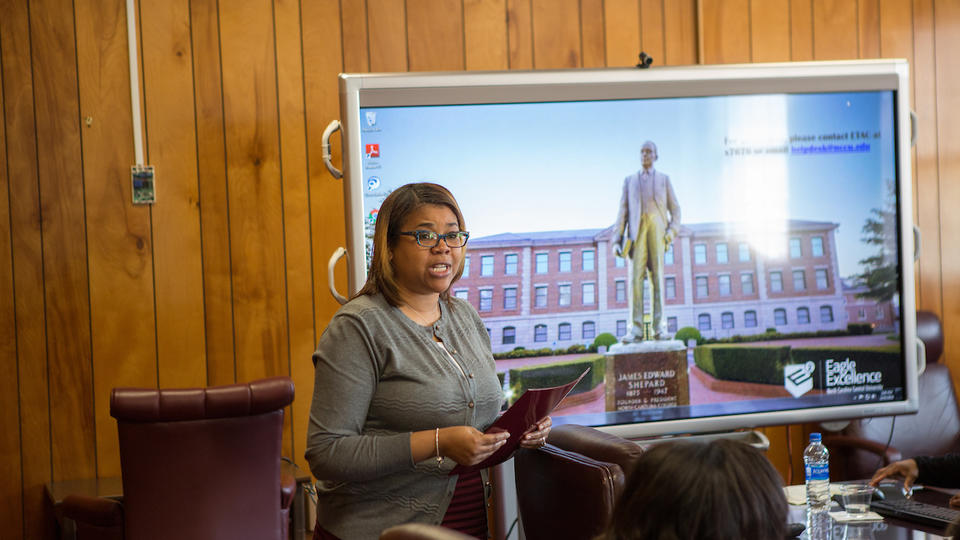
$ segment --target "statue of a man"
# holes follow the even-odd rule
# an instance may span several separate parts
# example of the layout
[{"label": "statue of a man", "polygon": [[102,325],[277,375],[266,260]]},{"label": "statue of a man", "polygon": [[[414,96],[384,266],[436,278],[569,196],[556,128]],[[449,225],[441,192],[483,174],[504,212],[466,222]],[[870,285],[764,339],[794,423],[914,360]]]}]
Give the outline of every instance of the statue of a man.
[{"label": "statue of a man", "polygon": [[658,159],[657,147],[652,141],[646,141],[641,148],[641,170],[625,178],[617,221],[614,230],[614,249],[616,254],[630,259],[632,277],[631,326],[628,332],[621,340],[625,343],[643,341],[644,278],[648,272],[652,291],[652,316],[654,339],[668,339],[663,314],[663,280],[664,252],[676,235],[680,222],[680,208],[668,176],[654,169],[653,164]]}]

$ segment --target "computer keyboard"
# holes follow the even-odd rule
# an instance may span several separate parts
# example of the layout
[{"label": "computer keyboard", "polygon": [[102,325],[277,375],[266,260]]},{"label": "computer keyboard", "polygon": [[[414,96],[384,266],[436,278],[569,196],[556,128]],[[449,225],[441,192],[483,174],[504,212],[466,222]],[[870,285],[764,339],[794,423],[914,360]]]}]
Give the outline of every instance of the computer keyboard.
[{"label": "computer keyboard", "polygon": [[960,510],[938,506],[907,499],[897,499],[893,500],[871,501],[871,510],[884,516],[940,527],[945,527],[960,518]]}]

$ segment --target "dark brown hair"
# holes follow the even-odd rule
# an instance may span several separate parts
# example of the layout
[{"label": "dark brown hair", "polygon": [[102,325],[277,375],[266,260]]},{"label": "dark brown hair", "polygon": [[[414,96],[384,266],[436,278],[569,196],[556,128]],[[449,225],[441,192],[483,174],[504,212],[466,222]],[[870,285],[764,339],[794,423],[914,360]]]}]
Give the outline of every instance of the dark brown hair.
[{"label": "dark brown hair", "polygon": [[780,476],[763,454],[751,446],[731,440],[721,439],[708,443],[675,442],[656,445],[638,460],[628,479],[603,538],[607,540],[679,540],[707,538],[718,540],[779,540],[785,537],[788,509]]},{"label": "dark brown hair", "polygon": [[[460,231],[466,230],[463,216],[454,197],[445,187],[432,183],[414,183],[401,186],[388,195],[380,207],[376,220],[373,243],[373,254],[366,282],[356,296],[381,293],[392,306],[398,306],[402,303],[390,255],[395,246],[404,223],[409,215],[425,205],[445,206],[451,210],[456,217]],[[461,277],[464,266],[466,245],[462,256],[451,283],[455,282]],[[441,300],[449,300],[449,289],[441,293]]]}]

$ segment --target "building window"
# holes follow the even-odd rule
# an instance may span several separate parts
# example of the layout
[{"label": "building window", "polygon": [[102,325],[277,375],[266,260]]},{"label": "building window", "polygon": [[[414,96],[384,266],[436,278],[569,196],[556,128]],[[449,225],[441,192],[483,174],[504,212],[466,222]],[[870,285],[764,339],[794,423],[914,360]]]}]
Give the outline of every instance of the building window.
[{"label": "building window", "polygon": [[463,272],[461,276],[462,278],[466,278],[469,277],[470,267],[470,258],[468,255],[464,260],[464,268]]},{"label": "building window", "polygon": [[753,278],[751,273],[743,273],[740,275],[741,287],[741,293],[744,295],[750,295],[754,294],[754,285]]},{"label": "building window", "polygon": [[537,253],[535,257],[535,272],[538,274],[544,274],[548,272],[548,253]]},{"label": "building window", "polygon": [[626,329],[626,320],[616,320],[616,328],[615,333],[617,337],[621,337],[625,335],[627,330]]},{"label": "building window", "polygon": [[738,253],[740,262],[746,262],[750,261],[750,253],[749,244],[744,242],[740,242],[738,246]]},{"label": "building window", "polygon": [[506,345],[511,344],[515,344],[516,340],[516,330],[514,326],[503,327],[502,336],[502,344]]},{"label": "building window", "polygon": [[534,327],[534,342],[543,342],[547,341],[547,326],[543,324],[539,324]]},{"label": "building window", "polygon": [[755,310],[749,310],[744,313],[744,326],[748,328],[752,328],[757,327],[757,315]]},{"label": "building window", "polygon": [[582,304],[587,305],[591,305],[596,302],[595,295],[595,283],[582,283]]},{"label": "building window", "polygon": [[820,317],[822,323],[830,323],[834,321],[832,307],[828,305],[820,306]]},{"label": "building window", "polygon": [[572,268],[571,265],[571,259],[572,255],[571,252],[559,252],[559,272],[570,272]]},{"label": "building window", "polygon": [[802,257],[802,253],[801,242],[800,238],[791,238],[789,241],[789,250],[791,258],[797,258]]},{"label": "building window", "polygon": [[770,288],[771,292],[781,292],[783,289],[782,276],[782,272],[778,271],[770,272]]},{"label": "building window", "polygon": [[539,308],[543,308],[547,307],[547,296],[548,290],[547,286],[535,286],[535,307]]},{"label": "building window", "polygon": [[494,269],[494,257],[491,255],[487,256],[481,256],[481,276],[492,276]]},{"label": "building window", "polygon": [[821,257],[824,255],[823,246],[823,238],[819,236],[811,238],[811,250],[812,256],[817,257]]},{"label": "building window", "polygon": [[858,319],[861,320],[866,320],[866,310],[863,308],[859,308],[858,311]]},{"label": "building window", "polygon": [[620,303],[626,302],[626,284],[625,280],[617,280],[615,283],[615,302]]},{"label": "building window", "polygon": [[797,310],[797,324],[810,324],[810,315],[808,307],[798,307]]},{"label": "building window", "polygon": [[492,289],[481,289],[479,292],[480,296],[479,311],[490,311],[492,308],[492,301],[493,293]]},{"label": "building window", "polygon": [[664,265],[670,265],[674,264],[674,254],[673,243],[669,244],[664,253]]},{"label": "building window", "polygon": [[667,317],[667,331],[671,333],[676,333],[678,329],[678,321],[677,317]]},{"label": "building window", "polygon": [[698,328],[702,331],[707,330],[711,330],[711,318],[709,314],[700,314],[698,317]]},{"label": "building window", "polygon": [[775,325],[786,325],[787,321],[786,310],[782,308],[778,308],[774,310],[774,319]]},{"label": "building window", "polygon": [[504,289],[504,304],[503,306],[505,310],[515,310],[517,307],[517,289],[514,287],[509,287]]},{"label": "building window", "polygon": [[734,328],[734,316],[732,312],[725,312],[721,314],[721,323],[722,329],[730,329]]},{"label": "building window", "polygon": [[817,269],[815,272],[816,284],[818,289],[826,289],[829,287],[827,271],[826,269]]},{"label": "building window", "polygon": [[730,274],[718,275],[718,291],[719,295],[724,296],[729,296],[731,293],[731,287]]},{"label": "building window", "polygon": [[615,267],[618,268],[622,268],[626,267],[626,259],[622,257],[618,256],[615,256],[614,261],[615,259]]},{"label": "building window", "polygon": [[559,290],[559,297],[558,304],[561,306],[569,306],[571,303],[571,284],[562,284],[558,286]]},{"label": "building window", "polygon": [[792,272],[793,282],[793,289],[796,291],[801,291],[805,290],[805,272],[802,270],[795,270]]},{"label": "building window", "polygon": [[667,299],[672,299],[676,298],[676,279],[673,277],[666,277],[664,283],[665,289],[664,294]]},{"label": "building window", "polygon": [[877,306],[875,311],[876,319],[880,320],[884,318],[884,310],[883,306]]},{"label": "building window", "polygon": [[695,278],[696,286],[697,296],[702,298],[708,296],[708,284],[707,277],[703,276],[700,276]]},{"label": "building window", "polygon": [[505,257],[505,275],[516,275],[518,272],[518,254],[507,254]]},{"label": "building window", "polygon": [[560,323],[558,326],[558,341],[566,341],[571,339],[572,335],[572,325],[569,323]]},{"label": "building window", "polygon": [[593,271],[595,268],[595,250],[582,250],[582,271]]},{"label": "building window", "polygon": [[716,246],[716,251],[717,263],[728,263],[728,248],[726,243],[717,243]]},{"label": "building window", "polygon": [[582,323],[582,339],[592,339],[596,337],[596,327],[594,321],[586,321]]},{"label": "building window", "polygon": [[467,289],[463,289],[455,291],[454,296],[463,300],[468,301],[469,301],[469,290]]},{"label": "building window", "polygon": [[697,264],[706,264],[706,244],[694,244],[694,262]]}]

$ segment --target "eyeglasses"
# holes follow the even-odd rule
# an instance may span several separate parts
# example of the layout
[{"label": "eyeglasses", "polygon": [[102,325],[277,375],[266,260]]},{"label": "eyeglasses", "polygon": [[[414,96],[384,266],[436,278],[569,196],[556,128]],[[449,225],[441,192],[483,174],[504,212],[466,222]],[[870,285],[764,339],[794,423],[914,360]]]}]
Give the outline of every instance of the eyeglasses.
[{"label": "eyeglasses", "polygon": [[441,234],[427,230],[418,230],[412,231],[401,232],[398,234],[414,237],[419,245],[423,247],[433,248],[437,246],[442,238],[448,247],[453,248],[457,248],[462,247],[466,244],[469,237],[469,232],[463,231],[452,232]]}]

